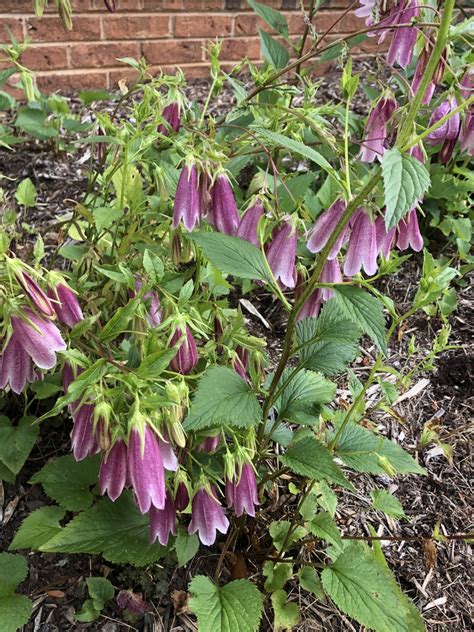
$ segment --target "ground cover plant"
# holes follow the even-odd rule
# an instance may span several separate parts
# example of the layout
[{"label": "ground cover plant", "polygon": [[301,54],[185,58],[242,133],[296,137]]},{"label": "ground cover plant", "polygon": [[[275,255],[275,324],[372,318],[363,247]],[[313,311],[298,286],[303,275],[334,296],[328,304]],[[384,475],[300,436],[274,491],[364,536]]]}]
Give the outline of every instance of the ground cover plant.
[{"label": "ground cover plant", "polygon": [[[220,43],[209,43],[212,82],[202,107],[185,98],[183,75],[151,77],[143,60],[124,59],[140,76],[134,85],[122,86],[122,97],[112,112],[96,112],[94,123],[83,127],[60,104],[39,96],[18,60],[18,45],[6,49],[29,100],[20,128],[29,134],[36,111],[61,150],[65,145],[63,130],[81,134],[92,155],[87,192],[61,221],[62,247],[46,254],[40,237],[29,262],[16,256],[16,217],[3,216],[0,249],[2,341],[0,380],[2,398],[0,473],[4,481],[14,481],[34,445],[40,424],[72,421],[71,454],[47,462],[30,480],[42,485],[52,502],[27,516],[1,560],[1,629],[15,630],[28,620],[32,604],[15,590],[27,571],[15,551],[101,554],[108,563],[153,568],[160,564],[186,565],[202,546],[215,547],[209,574],[192,577],[188,606],[201,630],[259,630],[265,604],[275,629],[293,629],[302,615],[286,589],[294,581],[323,604],[326,599],[365,628],[386,632],[424,629],[421,615],[392,576],[376,533],[347,536],[337,523],[338,502],[346,494],[357,495],[357,474],[372,474],[376,481],[426,474],[415,457],[379,432],[371,417],[379,410],[388,410],[409,388],[415,372],[432,367],[437,354],[449,348],[449,317],[457,303],[453,284],[468,267],[470,160],[473,150],[472,54],[468,45],[473,22],[454,15],[453,0],[419,6],[415,2],[365,3],[357,11],[368,23],[361,33],[330,44],[310,27],[319,6],[310,2],[304,42],[290,42],[285,16],[256,1],[248,3],[279,37],[261,30],[263,68],[244,62],[229,75],[219,67]],[[373,106],[365,120],[352,111],[352,101],[364,78],[354,73],[350,49],[368,36],[390,39],[386,61],[393,70],[393,80],[377,89],[366,87]],[[411,340],[399,369],[385,363],[392,337],[418,312],[441,316],[430,353],[413,367],[416,339]],[[271,362],[264,337],[247,329],[242,309],[259,293],[284,313],[285,333],[280,355]],[[427,249],[420,228],[425,198],[450,200],[449,210],[432,206],[447,234],[454,234],[462,266]],[[416,294],[404,313],[381,288],[414,252],[422,253],[423,267]],[[303,65],[314,58],[341,63],[340,102],[314,105],[318,85]],[[94,621],[115,592],[106,577],[88,578],[88,599],[75,617],[78,622]],[[403,504],[380,483],[366,512],[382,512],[396,521],[406,517]],[[259,570],[254,577],[236,571],[230,581],[221,582],[224,566],[243,549]],[[232,86],[237,104],[224,116],[209,116],[208,107],[227,81]],[[352,367],[363,335],[373,347],[363,382]],[[136,593],[120,594],[121,604],[137,615],[148,607]],[[15,192],[19,205],[34,206],[34,186],[24,181]],[[430,541],[469,538],[468,533],[443,534],[434,523]],[[335,383],[343,374],[350,398],[341,405]],[[73,29],[69,2],[57,1],[61,15]],[[244,65],[252,77],[252,89],[240,80],[238,73]],[[290,501],[284,509],[274,499],[283,492]],[[45,403],[37,416],[30,413],[37,401]],[[255,537],[260,518],[268,527]],[[452,197],[443,188],[449,175]]]}]

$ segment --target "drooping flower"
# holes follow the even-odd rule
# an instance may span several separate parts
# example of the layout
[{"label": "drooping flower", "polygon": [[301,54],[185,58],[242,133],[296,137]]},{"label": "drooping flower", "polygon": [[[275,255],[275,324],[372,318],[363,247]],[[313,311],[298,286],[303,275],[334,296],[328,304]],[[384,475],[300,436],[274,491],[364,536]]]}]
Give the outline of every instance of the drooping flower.
[{"label": "drooping flower", "polygon": [[172,348],[179,344],[178,349],[176,354],[170,363],[170,369],[183,375],[189,374],[194,369],[198,362],[198,353],[196,343],[189,327],[186,325],[184,332],[180,327],[177,328],[170,341],[170,348]]},{"label": "drooping flower", "polygon": [[239,345],[236,349],[236,354],[232,362],[232,366],[235,372],[241,377],[246,381],[248,377],[247,373],[249,355],[248,350]]},{"label": "drooping flower", "polygon": [[221,441],[221,435],[217,433],[217,435],[206,437],[201,443],[196,446],[196,452],[202,452],[210,454],[216,451]]},{"label": "drooping flower", "polygon": [[146,425],[142,430],[132,426],[129,438],[127,454],[127,461],[128,473],[135,495],[139,509],[143,514],[149,512],[151,505],[159,509],[164,509],[166,492],[164,468],[157,436],[150,426]]},{"label": "drooping flower", "polygon": [[75,461],[80,461],[99,452],[100,448],[96,439],[93,420],[94,410],[94,405],[87,403],[75,407],[72,413],[73,423],[73,427],[71,433],[71,447]]},{"label": "drooping flower", "polygon": [[258,224],[264,212],[263,206],[260,201],[256,201],[256,203],[247,210],[241,219],[237,231],[236,236],[246,240],[258,247],[260,246],[257,233]]},{"label": "drooping flower", "polygon": [[28,273],[19,267],[15,275],[26,294],[38,310],[46,317],[51,318],[55,316],[55,311],[48,297],[33,278]]},{"label": "drooping flower", "polygon": [[295,264],[297,243],[298,234],[296,229],[290,222],[285,221],[282,226],[274,229],[271,242],[267,249],[266,256],[269,266],[276,280],[279,281],[283,288],[294,288],[296,285],[296,268]]},{"label": "drooping flower", "polygon": [[187,507],[189,503],[189,495],[187,486],[184,482],[180,482],[177,488],[175,498],[175,504],[176,510],[180,512],[184,511]]},{"label": "drooping flower", "polygon": [[158,437],[159,448],[163,463],[164,468],[169,471],[177,471],[179,465],[178,460],[174,452],[168,436],[167,434],[164,439]]},{"label": "drooping flower", "polygon": [[157,131],[163,135],[168,136],[170,132],[170,129],[175,132],[179,131],[181,125],[180,112],[180,106],[178,102],[174,101],[166,106],[163,110],[162,115],[166,123],[167,124],[163,123],[158,126]]},{"label": "drooping flower", "polygon": [[13,332],[0,357],[0,389],[4,389],[8,383],[11,389],[14,393],[19,394],[23,391],[27,383],[31,383],[37,379],[31,358],[24,349],[16,334]]},{"label": "drooping flower", "polygon": [[[407,67],[411,61],[418,34],[417,29],[413,26],[406,26],[408,27],[395,28],[393,34],[391,44],[387,56],[387,61],[391,66],[396,62],[403,68]],[[419,5],[419,0],[407,0],[399,3],[397,7],[393,9],[393,18],[392,25],[408,24],[412,22],[413,18],[418,17],[420,12]]]},{"label": "drooping flower", "polygon": [[106,493],[113,502],[122,494],[127,482],[127,447],[125,443],[122,439],[117,439],[107,453],[103,455],[100,467],[99,476],[99,488],[102,495]]},{"label": "drooping flower", "polygon": [[466,113],[465,119],[462,125],[460,136],[460,146],[462,151],[466,152],[469,156],[474,156],[474,110]]},{"label": "drooping flower", "polygon": [[244,463],[242,466],[239,477],[237,477],[235,472],[234,478],[226,480],[226,498],[229,508],[233,507],[237,516],[241,516],[244,512],[255,518],[255,506],[259,504],[256,480],[254,469],[250,463]]},{"label": "drooping flower", "polygon": [[321,308],[322,301],[321,294],[321,290],[318,288],[314,290],[305,302],[299,313],[298,312],[297,320],[302,320],[306,318],[314,318],[318,316]]},{"label": "drooping flower", "polygon": [[[320,282],[323,283],[337,284],[342,282],[342,276],[339,264],[337,259],[328,259],[321,273]],[[321,288],[321,292],[320,297],[323,302],[330,300],[334,295],[334,290],[330,288]]]},{"label": "drooping flower", "polygon": [[423,239],[419,227],[416,209],[412,209],[397,225],[397,248],[402,251],[407,249],[410,247],[417,252],[421,251],[423,247]]},{"label": "drooping flower", "polygon": [[159,543],[163,546],[167,546],[170,534],[176,535],[176,510],[173,498],[169,491],[167,491],[164,507],[161,509],[152,506],[150,510],[150,542],[153,543],[158,539]]},{"label": "drooping flower", "polygon": [[[160,324],[162,319],[162,313],[160,301],[158,294],[155,291],[151,290],[144,294],[143,299],[147,304],[148,309],[145,317],[149,326],[155,328]],[[139,292],[143,284],[139,278],[135,278],[135,291]],[[136,296],[136,293],[130,291],[130,296]]]},{"label": "drooping flower", "polygon": [[59,283],[54,286],[56,287],[48,289],[48,294],[55,312],[60,322],[70,327],[72,327],[84,318],[80,305],[74,292],[65,283]]},{"label": "drooping flower", "polygon": [[[460,127],[460,117],[458,112],[448,119],[439,127],[426,136],[426,142],[433,145],[450,140],[456,140],[458,136]],[[428,128],[432,126],[445,116],[459,106],[454,96],[450,95],[447,99],[442,102],[434,111],[431,116],[428,124]]]},{"label": "drooping flower", "polygon": [[393,227],[388,231],[386,230],[385,223],[385,218],[381,215],[377,217],[375,222],[376,232],[377,250],[378,254],[382,254],[382,255],[386,261],[390,258],[390,252],[394,241],[396,229],[397,228]]},{"label": "drooping flower", "polygon": [[209,220],[212,225],[217,231],[232,235],[236,233],[239,223],[239,217],[237,207],[231,185],[228,179],[223,173],[217,176],[211,190],[211,209],[209,215]]},{"label": "drooping flower", "polygon": [[358,273],[363,268],[368,275],[372,275],[376,273],[377,269],[377,250],[376,229],[374,221],[371,219],[364,209],[361,208],[356,211],[351,221],[351,232],[344,265],[344,275],[351,277]]},{"label": "drooping flower", "polygon": [[[332,204],[330,208],[323,212],[317,219],[312,230],[307,244],[308,250],[313,253],[318,253],[323,249],[342,217],[346,209],[345,201],[339,200]],[[328,256],[328,259],[334,259],[339,252],[347,236],[347,228],[346,226],[337,239]]]},{"label": "drooping flower", "polygon": [[382,97],[377,103],[370,113],[365,128],[365,137],[361,144],[360,159],[365,162],[372,162],[377,159],[381,160],[387,148],[386,143],[388,135],[388,124],[398,106],[397,102],[394,98],[390,97]]},{"label": "drooping flower", "polygon": [[181,220],[188,231],[192,231],[196,225],[200,224],[201,214],[201,193],[199,189],[199,178],[196,166],[194,164],[189,166],[185,165],[182,170],[179,179],[176,192],[173,215],[173,228],[176,229]]},{"label": "drooping flower", "polygon": [[56,364],[56,352],[63,351],[66,349],[66,344],[62,338],[59,330],[51,321],[41,318],[28,308],[25,308],[23,314],[27,320],[14,315],[11,320],[14,334],[17,341],[40,369],[52,369]]},{"label": "drooping flower", "polygon": [[224,534],[226,533],[229,527],[229,522],[222,507],[216,499],[216,491],[213,487],[209,492],[205,487],[201,487],[195,494],[192,501],[192,518],[188,528],[188,533],[192,535],[197,532],[200,540],[203,544],[208,546],[213,545],[216,539],[217,531]]},{"label": "drooping flower", "polygon": [[[434,47],[434,36],[429,36],[426,38],[424,46],[419,56],[411,86],[412,93],[415,94],[418,92],[421,82],[423,76]],[[423,105],[427,105],[431,102],[436,86],[442,82],[444,74],[446,62],[446,52],[443,52],[436,69],[429,83],[423,96],[422,103]]]}]

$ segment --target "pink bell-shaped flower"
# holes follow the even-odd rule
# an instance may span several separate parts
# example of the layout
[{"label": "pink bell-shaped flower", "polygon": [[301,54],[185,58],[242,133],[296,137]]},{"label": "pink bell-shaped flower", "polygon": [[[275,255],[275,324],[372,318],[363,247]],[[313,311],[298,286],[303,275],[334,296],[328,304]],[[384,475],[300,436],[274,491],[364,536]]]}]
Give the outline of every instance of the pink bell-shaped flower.
[{"label": "pink bell-shaped flower", "polygon": [[71,433],[71,447],[75,460],[79,462],[83,460],[87,457],[98,453],[100,449],[95,435],[93,419],[94,411],[94,405],[85,403],[75,407],[72,413],[73,423],[73,427]]},{"label": "pink bell-shaped flower", "polygon": [[365,137],[361,145],[360,158],[363,162],[372,162],[377,159],[381,160],[387,148],[386,145],[388,134],[388,124],[398,106],[396,100],[391,97],[382,97],[377,103],[370,113],[365,128]]},{"label": "pink bell-shaped flower", "polygon": [[375,222],[369,216],[364,209],[361,208],[356,211],[351,221],[352,227],[344,265],[344,275],[351,277],[360,272],[362,266],[368,275],[374,275],[377,270],[377,243]]},{"label": "pink bell-shaped flower", "polygon": [[[337,259],[328,259],[322,271],[320,279],[320,283],[328,283],[335,284],[342,283],[342,276],[339,264]],[[321,292],[321,300],[325,302],[331,299],[334,295],[334,290],[330,288],[320,288]]]},{"label": "pink bell-shaped flower", "polygon": [[189,327],[186,325],[184,332],[180,327],[177,328],[170,341],[170,349],[178,345],[178,351],[170,363],[170,369],[183,375],[189,374],[196,366],[198,362],[198,353],[196,343]]},{"label": "pink bell-shaped flower", "polygon": [[185,165],[181,172],[177,187],[174,205],[172,228],[176,229],[181,220],[188,231],[192,231],[196,225],[200,223],[202,209],[201,208],[201,193],[199,189],[199,178],[196,166],[194,164],[189,166]]},{"label": "pink bell-shaped flower", "polygon": [[[345,203],[341,200],[332,204],[330,208],[323,212],[317,219],[312,230],[307,244],[308,250],[313,253],[318,253],[323,249],[342,217],[346,209]],[[332,248],[327,259],[334,259],[339,252],[347,236],[347,228],[344,228]]]},{"label": "pink bell-shaped flower", "polygon": [[11,389],[14,393],[19,394],[23,391],[27,383],[31,383],[38,378],[34,370],[31,358],[24,349],[17,335],[13,332],[0,357],[0,389],[4,389],[8,383]]},{"label": "pink bell-shaped flower", "polygon": [[176,526],[176,510],[173,498],[169,491],[167,491],[165,503],[163,509],[158,509],[152,506],[150,510],[150,542],[153,543],[158,539],[159,543],[163,546],[167,546],[170,534],[176,535],[177,531]]},{"label": "pink bell-shaped flower", "polygon": [[166,136],[170,135],[170,129],[175,132],[179,131],[181,125],[180,112],[179,102],[175,101],[164,107],[162,114],[163,118],[166,123],[158,125],[157,131],[162,134]]},{"label": "pink bell-shaped flower", "polygon": [[132,427],[129,438],[127,456],[128,454],[128,475],[133,488],[139,509],[143,514],[148,512],[152,506],[158,509],[164,509],[166,492],[165,485],[165,473],[157,435],[151,427],[145,424],[143,428],[139,430],[136,426]]},{"label": "pink bell-shaped flower", "polygon": [[[395,28],[393,34],[391,44],[387,56],[387,61],[391,66],[396,62],[403,68],[407,67],[411,61],[418,34],[418,32],[415,26],[406,26],[408,27]],[[391,24],[409,24],[414,18],[418,17],[420,12],[419,5],[419,0],[402,0],[394,10],[394,20]]]},{"label": "pink bell-shaped flower", "polygon": [[409,247],[416,252],[423,250],[423,239],[419,227],[416,209],[412,209],[397,225],[397,248],[402,251],[408,249]]},{"label": "pink bell-shaped flower", "polygon": [[216,435],[207,437],[199,444],[195,448],[196,452],[201,452],[205,453],[210,454],[216,451],[220,444],[221,440],[221,434]]},{"label": "pink bell-shaped flower", "polygon": [[249,379],[248,378],[247,369],[248,371],[248,361],[249,357],[248,350],[243,348],[239,345],[236,349],[236,354],[232,362],[232,366],[235,372],[241,377],[245,380]]},{"label": "pink bell-shaped flower", "polygon": [[239,478],[235,475],[231,480],[227,478],[226,485],[226,498],[229,508],[234,507],[237,517],[241,516],[244,512],[255,518],[255,506],[259,504],[257,487],[254,469],[250,463],[243,463]]},{"label": "pink bell-shaped flower", "polygon": [[236,236],[246,240],[258,247],[260,247],[257,232],[258,224],[264,212],[263,206],[260,201],[256,201],[254,205],[247,209],[247,210],[241,219],[237,231]]},{"label": "pink bell-shaped flower", "polygon": [[266,256],[269,266],[275,278],[283,288],[294,288],[296,285],[296,268],[295,264],[297,243],[298,234],[296,229],[290,222],[285,221],[282,226],[274,229],[271,242],[267,249]]},{"label": "pink bell-shaped flower", "polygon": [[99,474],[99,488],[102,495],[106,493],[113,502],[118,499],[126,486],[127,480],[127,447],[122,439],[117,439],[107,453],[102,456]]},{"label": "pink bell-shaped flower", "polygon": [[[426,136],[426,142],[432,145],[451,140],[456,140],[459,134],[460,124],[460,118],[459,113],[453,115],[448,119],[437,129]],[[432,126],[458,106],[458,104],[454,96],[450,95],[447,99],[442,102],[434,111],[431,116],[428,124],[428,128]]]},{"label": "pink bell-shaped flower", "polygon": [[298,314],[297,319],[299,321],[308,318],[314,318],[318,316],[321,308],[322,300],[321,295],[321,291],[318,287],[317,289],[313,291],[306,301]]},{"label": "pink bell-shaped flower", "polygon": [[229,522],[222,507],[216,498],[216,491],[213,487],[209,492],[205,487],[201,487],[195,494],[192,501],[192,518],[188,528],[188,533],[193,534],[197,532],[200,540],[203,544],[208,546],[213,545],[216,539],[217,531],[224,534],[226,533],[229,527]]},{"label": "pink bell-shaped flower", "polygon": [[375,222],[376,232],[377,250],[378,254],[382,254],[382,255],[386,261],[390,258],[390,252],[395,238],[396,228],[392,227],[389,231],[386,230],[384,217],[381,215],[377,217]]},{"label": "pink bell-shaped flower", "polygon": [[60,322],[70,327],[72,327],[84,319],[80,305],[74,292],[65,283],[58,283],[55,287],[48,290],[48,295],[51,300],[54,310]]},{"label": "pink bell-shaped flower", "polygon": [[159,437],[158,440],[160,452],[162,459],[164,468],[169,471],[177,472],[179,465],[178,460],[174,452],[171,444],[167,435],[166,434],[165,440]]},{"label": "pink bell-shaped flower", "polygon": [[177,511],[182,512],[188,507],[190,498],[189,497],[188,488],[184,482],[180,482],[177,488],[175,498],[175,506]]},{"label": "pink bell-shaped flower", "polygon": [[209,220],[213,227],[218,231],[230,235],[234,235],[238,229],[239,221],[239,217],[237,207],[231,185],[227,177],[223,174],[217,176],[211,190],[211,210],[209,216]]},{"label": "pink bell-shaped flower", "polygon": [[48,297],[33,278],[26,272],[19,267],[16,273],[16,277],[26,294],[37,309],[45,316],[52,319],[55,315],[55,311]]},{"label": "pink bell-shaped flower", "polygon": [[25,308],[23,314],[27,320],[14,315],[11,320],[14,334],[16,340],[39,368],[48,370],[53,368],[56,364],[56,352],[63,351],[66,349],[66,344],[62,338],[59,330],[51,321],[41,318],[28,308]]}]

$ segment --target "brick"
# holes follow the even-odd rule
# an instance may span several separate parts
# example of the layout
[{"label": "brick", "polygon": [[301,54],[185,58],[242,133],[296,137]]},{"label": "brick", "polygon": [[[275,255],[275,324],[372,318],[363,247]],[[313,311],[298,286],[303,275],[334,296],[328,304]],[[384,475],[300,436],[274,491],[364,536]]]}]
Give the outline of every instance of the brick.
[{"label": "brick", "polygon": [[260,58],[260,42],[258,38],[228,38],[222,41],[222,50],[221,59],[226,61],[233,60],[237,61],[243,58],[258,59]]},{"label": "brick", "polygon": [[69,31],[65,28],[60,18],[52,16],[44,16],[41,18],[31,17],[27,18],[26,23],[27,32],[34,42],[47,42],[101,40],[100,18],[93,16],[89,17],[77,16],[73,16],[73,30]]},{"label": "brick", "polygon": [[[34,15],[33,0],[0,0],[0,13],[8,13],[12,12],[17,13],[22,13],[26,15]],[[90,0],[71,0],[71,5],[74,13],[88,11],[90,8]],[[45,7],[45,13],[57,13],[57,9],[54,2],[49,2],[49,6]]]},{"label": "brick", "polygon": [[[126,11],[130,11],[135,12],[143,9],[143,0],[115,0],[116,10],[117,12]],[[92,10],[101,11],[111,15],[107,9],[104,0],[92,0]]]},{"label": "brick", "polygon": [[[210,75],[210,64],[205,63],[203,64],[186,64],[180,65],[180,69],[182,70],[185,75],[187,79],[204,78],[208,78]],[[152,68],[152,73],[158,74],[161,71],[171,75],[174,75],[176,72],[176,66],[160,66],[162,67]]]},{"label": "brick", "polygon": [[152,64],[168,64],[176,62],[177,64],[185,62],[198,62],[203,60],[203,48],[204,42],[194,40],[192,41],[184,40],[179,42],[174,41],[166,42],[147,42],[143,44],[143,56]]},{"label": "brick", "polygon": [[64,69],[68,67],[67,52],[66,46],[56,45],[37,46],[33,45],[22,54],[21,61],[28,68],[35,70],[45,70]]},{"label": "brick", "polygon": [[108,73],[105,71],[93,72],[90,71],[86,72],[43,74],[37,74],[37,83],[40,90],[47,93],[55,92],[59,91],[64,92],[76,92],[82,89],[103,89],[108,87]]},{"label": "brick", "polygon": [[344,15],[344,11],[320,11],[316,16],[313,23],[318,33],[320,34],[330,29],[332,33],[351,33],[365,26],[363,21],[355,16],[353,12],[348,12],[338,23],[337,20]]},{"label": "brick", "polygon": [[124,43],[90,43],[72,44],[70,51],[71,67],[76,68],[96,68],[113,67],[118,65],[117,59],[124,57],[132,57],[137,58],[140,56],[137,43],[132,42]]},{"label": "brick", "polygon": [[[244,35],[257,35],[259,29],[263,29],[269,32],[275,33],[263,20],[254,14],[239,14],[235,20],[235,36]],[[290,34],[302,33],[304,26],[303,17],[301,12],[293,12],[284,14],[287,19]]]},{"label": "brick", "polygon": [[18,17],[13,17],[9,18],[0,18],[0,43],[9,43],[11,40],[9,32],[16,38],[19,40],[23,40],[23,25],[22,18]]},{"label": "brick", "polygon": [[170,36],[170,16],[160,15],[145,16],[139,15],[130,15],[124,16],[110,15],[103,18],[103,25],[105,38],[110,40],[163,38]]},{"label": "brick", "polygon": [[177,37],[224,37],[232,34],[232,26],[233,20],[231,16],[217,15],[196,14],[194,15],[176,15],[174,26],[174,35]]}]

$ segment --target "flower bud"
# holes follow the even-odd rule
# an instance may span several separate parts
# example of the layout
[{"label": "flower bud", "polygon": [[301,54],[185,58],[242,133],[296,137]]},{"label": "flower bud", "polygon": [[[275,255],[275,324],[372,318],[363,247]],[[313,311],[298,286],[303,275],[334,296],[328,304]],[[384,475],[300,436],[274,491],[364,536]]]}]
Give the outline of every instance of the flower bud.
[{"label": "flower bud", "polygon": [[211,211],[209,215],[209,221],[217,231],[225,233],[229,235],[234,235],[237,230],[239,222],[239,218],[236,204],[232,189],[229,180],[224,174],[218,175],[211,190]]},{"label": "flower bud", "polygon": [[360,272],[362,266],[368,275],[374,275],[377,270],[377,242],[375,222],[372,220],[364,209],[361,208],[356,211],[351,221],[351,232],[344,265],[344,274],[350,277]]},{"label": "flower bud", "polygon": [[38,284],[13,258],[8,261],[12,268],[13,267],[15,276],[25,293],[34,305],[42,314],[48,318],[54,318],[56,314],[52,304],[48,297]]},{"label": "flower bud", "polygon": [[387,148],[386,143],[388,135],[388,131],[387,126],[398,106],[396,100],[392,97],[382,97],[377,103],[370,113],[365,128],[365,137],[362,143],[360,154],[360,159],[364,162],[372,162],[377,159],[381,160]]},{"label": "flower bud", "polygon": [[258,199],[254,205],[247,210],[241,219],[235,236],[237,236],[248,241],[258,247],[260,247],[257,231],[259,222],[264,212],[262,204]]},{"label": "flower bud", "polygon": [[162,116],[165,122],[165,123],[159,125],[157,129],[158,132],[166,136],[168,136],[170,132],[170,129],[175,132],[179,131],[181,125],[180,114],[180,107],[178,102],[174,101],[168,105],[163,109]]},{"label": "flower bud", "polygon": [[75,294],[67,284],[63,283],[57,283],[55,287],[48,290],[48,295],[51,300],[53,307],[60,322],[72,328],[76,324],[84,319],[80,305]]},{"label": "flower bud", "polygon": [[272,235],[272,240],[267,249],[266,256],[269,265],[276,280],[279,280],[282,287],[294,288],[296,285],[296,268],[295,264],[297,241],[298,236],[296,228],[289,222],[285,221],[282,226],[275,229]]},{"label": "flower bud", "polygon": [[201,217],[201,196],[198,185],[198,173],[195,165],[185,165],[181,172],[177,187],[173,215],[173,228],[176,230],[181,220],[189,232],[192,231],[195,226],[199,224]]},{"label": "flower bud", "polygon": [[170,369],[183,375],[189,374],[194,369],[198,362],[198,353],[196,343],[189,327],[186,324],[184,331],[179,327],[177,327],[170,341],[170,348],[176,347],[178,344],[178,349],[176,354],[170,363]]}]

